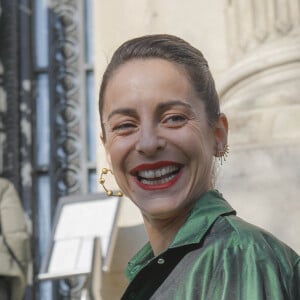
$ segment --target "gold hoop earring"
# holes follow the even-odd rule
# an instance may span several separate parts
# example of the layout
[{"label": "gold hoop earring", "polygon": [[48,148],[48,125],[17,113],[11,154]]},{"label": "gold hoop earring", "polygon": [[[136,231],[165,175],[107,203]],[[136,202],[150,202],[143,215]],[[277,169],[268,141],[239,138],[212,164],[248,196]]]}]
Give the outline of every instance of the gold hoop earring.
[{"label": "gold hoop earring", "polygon": [[224,150],[217,150],[217,156],[219,160],[221,165],[222,165],[224,161],[226,161],[227,158],[229,153],[229,146],[226,144],[223,149]]},{"label": "gold hoop earring", "polygon": [[103,188],[108,196],[115,196],[122,197],[123,195],[124,194],[120,191],[115,194],[112,190],[106,188],[105,185],[105,181],[104,176],[108,174],[109,171],[112,175],[113,174],[111,170],[107,168],[102,168],[100,178],[99,180],[100,186],[101,184]]}]

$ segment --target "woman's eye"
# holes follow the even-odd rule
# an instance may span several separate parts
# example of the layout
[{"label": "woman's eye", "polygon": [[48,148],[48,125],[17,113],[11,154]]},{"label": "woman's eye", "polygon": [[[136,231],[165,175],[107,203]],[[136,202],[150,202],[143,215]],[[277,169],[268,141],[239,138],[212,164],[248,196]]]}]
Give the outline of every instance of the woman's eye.
[{"label": "woman's eye", "polygon": [[187,121],[187,117],[183,115],[179,115],[175,114],[177,115],[171,115],[167,116],[163,119],[163,123],[167,125],[168,126],[173,127],[177,127],[182,125],[186,123]]},{"label": "woman's eye", "polygon": [[118,133],[125,133],[123,134],[129,133],[136,129],[136,125],[132,123],[128,123],[130,122],[126,123],[123,123],[116,125],[112,127],[112,131]]}]

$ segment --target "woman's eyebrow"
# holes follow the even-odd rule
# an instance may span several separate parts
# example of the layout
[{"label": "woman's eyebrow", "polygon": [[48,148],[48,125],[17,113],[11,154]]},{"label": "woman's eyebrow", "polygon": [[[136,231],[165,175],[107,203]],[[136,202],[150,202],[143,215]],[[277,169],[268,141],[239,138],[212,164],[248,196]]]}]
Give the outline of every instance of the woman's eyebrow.
[{"label": "woman's eyebrow", "polygon": [[[163,102],[158,104],[156,110],[159,111],[167,110],[168,109],[175,106],[182,106],[189,109],[192,109],[192,106],[188,103],[184,101],[180,100],[169,100],[171,101]],[[109,113],[107,120],[108,121],[115,115],[120,114],[118,115],[123,115],[136,116],[137,114],[136,110],[131,108],[118,108]]]},{"label": "woman's eyebrow", "polygon": [[123,115],[136,116],[137,114],[135,109],[127,108],[119,108],[114,110],[108,115],[107,119],[108,121],[115,115],[119,114]]},{"label": "woman's eyebrow", "polygon": [[174,106],[182,106],[189,109],[192,109],[192,106],[188,103],[184,101],[180,100],[172,100],[170,101],[169,101],[158,104],[157,109],[158,111],[162,111],[173,107]]}]

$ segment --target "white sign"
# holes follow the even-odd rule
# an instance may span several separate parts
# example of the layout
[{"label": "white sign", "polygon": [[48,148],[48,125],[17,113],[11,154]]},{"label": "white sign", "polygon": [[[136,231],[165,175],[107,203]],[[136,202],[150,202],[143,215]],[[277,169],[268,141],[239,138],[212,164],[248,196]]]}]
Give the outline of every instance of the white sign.
[{"label": "white sign", "polygon": [[41,274],[39,274],[39,279],[46,279],[57,278],[90,273],[92,269],[93,250],[94,240],[95,237],[100,237],[102,247],[101,251],[103,258],[103,269],[109,269],[110,254],[114,246],[116,231],[116,224],[119,208],[120,199],[117,197],[108,197],[103,194],[100,198],[98,193],[98,199],[96,195],[92,200],[90,195],[88,199],[78,200],[78,196],[74,198],[70,196],[62,199],[58,206],[58,211],[56,215],[56,221],[53,230],[50,250],[43,266]]}]

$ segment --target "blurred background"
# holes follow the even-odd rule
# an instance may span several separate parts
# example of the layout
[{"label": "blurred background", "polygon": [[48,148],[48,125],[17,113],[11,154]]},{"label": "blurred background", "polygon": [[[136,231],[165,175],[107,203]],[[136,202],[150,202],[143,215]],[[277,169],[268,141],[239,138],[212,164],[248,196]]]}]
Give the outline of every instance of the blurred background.
[{"label": "blurred background", "polygon": [[[99,140],[100,129],[97,105],[98,93],[102,74],[114,50],[127,39],[151,33],[166,33],[178,35],[202,51],[209,62],[220,95],[222,110],[229,117],[229,156],[226,162],[218,168],[217,187],[241,217],[271,232],[300,253],[300,13],[300,2],[296,0],[193,0],[186,1],[168,0],[0,0],[0,176],[10,180],[17,189],[29,225],[33,263],[33,269],[24,300],[70,299],[67,290],[74,287],[62,282],[39,282],[37,278],[50,236],[55,210],[60,197],[68,195],[85,195],[99,191],[98,180],[101,168],[106,166],[105,155]],[[138,211],[128,200],[124,199],[118,224],[119,231],[113,256],[113,266],[109,272],[104,272],[101,281],[102,298],[111,300],[119,298],[127,283],[124,274],[124,269],[128,260],[146,239]]]}]

